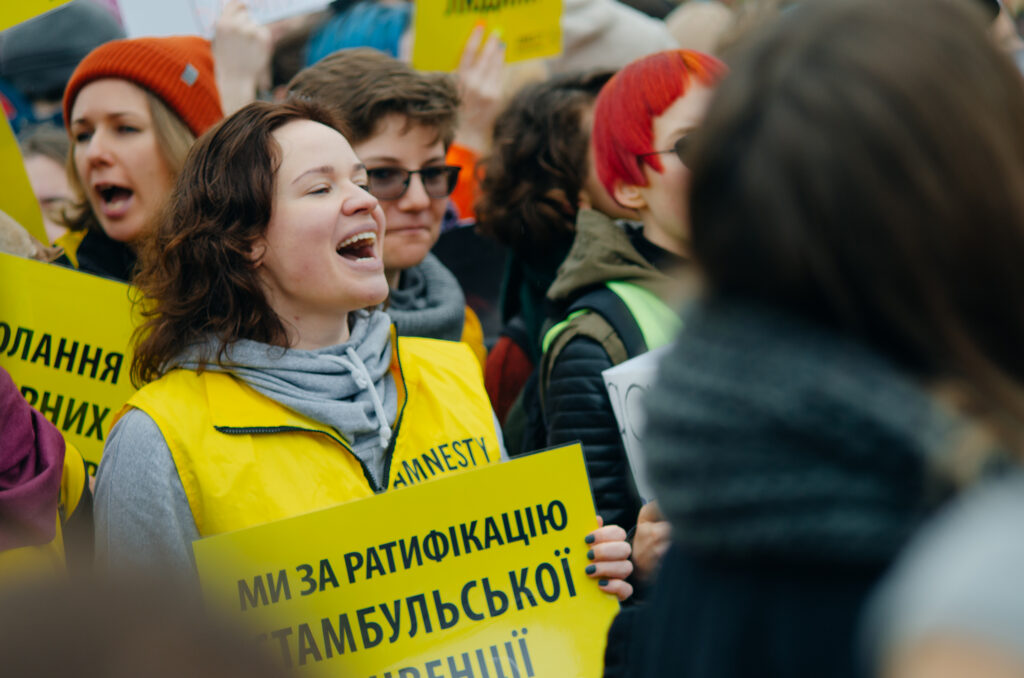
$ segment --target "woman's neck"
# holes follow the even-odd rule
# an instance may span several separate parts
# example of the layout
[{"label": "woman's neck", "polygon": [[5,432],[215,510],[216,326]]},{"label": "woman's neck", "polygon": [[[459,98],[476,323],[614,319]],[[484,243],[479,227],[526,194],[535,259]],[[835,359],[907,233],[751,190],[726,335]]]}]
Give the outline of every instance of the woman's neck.
[{"label": "woman's neck", "polygon": [[350,339],[349,316],[348,312],[329,316],[288,314],[287,316],[279,314],[285,325],[288,336],[288,347],[303,350],[315,350],[344,343]]}]

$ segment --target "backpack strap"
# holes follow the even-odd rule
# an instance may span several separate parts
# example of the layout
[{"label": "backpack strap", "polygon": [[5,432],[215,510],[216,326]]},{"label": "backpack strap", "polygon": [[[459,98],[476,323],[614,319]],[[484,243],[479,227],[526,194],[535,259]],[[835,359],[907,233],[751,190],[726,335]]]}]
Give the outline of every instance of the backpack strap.
[{"label": "backpack strap", "polygon": [[[588,310],[596,312],[612,327],[626,349],[627,357],[634,357],[646,352],[649,348],[641,329],[631,309],[611,285],[607,285],[595,289],[582,296],[570,306],[570,313],[579,310]],[[617,364],[625,359],[614,362]]]},{"label": "backpack strap", "polygon": [[630,310],[618,295],[606,286],[601,286],[581,296],[569,307],[566,319],[554,325],[544,334],[543,353],[539,367],[539,389],[542,411],[544,410],[546,394],[554,362],[568,343],[579,336],[587,337],[600,344],[608,355],[614,366],[648,350],[643,335]]}]

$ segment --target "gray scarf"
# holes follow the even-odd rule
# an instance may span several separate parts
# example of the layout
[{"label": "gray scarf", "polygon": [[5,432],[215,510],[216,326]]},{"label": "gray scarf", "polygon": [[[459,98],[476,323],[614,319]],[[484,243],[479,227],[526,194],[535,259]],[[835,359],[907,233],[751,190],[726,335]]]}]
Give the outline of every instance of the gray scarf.
[{"label": "gray scarf", "polygon": [[[350,317],[353,321],[349,340],[342,344],[315,350],[286,349],[248,340],[240,340],[231,344],[222,362],[206,364],[206,369],[232,374],[260,393],[285,406],[335,430],[345,439],[378,481],[383,476],[384,458],[397,414],[397,390],[389,368],[391,358],[390,319],[384,312],[355,311]],[[175,361],[179,366],[195,370],[203,356],[208,358],[216,350],[216,342],[212,341],[185,352]]]},{"label": "gray scarf", "polygon": [[695,307],[687,317],[681,336],[661,364],[658,382],[649,394],[646,446],[649,477],[663,513],[673,523],[673,540],[694,552],[712,555],[841,560],[845,562],[883,562],[893,557],[941,490],[929,464],[948,446],[958,420],[938,406],[920,386],[879,355],[845,337],[797,319],[762,309],[711,301]]},{"label": "gray scarf", "polygon": [[391,289],[390,304],[386,311],[391,317],[400,336],[422,337],[455,341],[461,340],[465,315],[465,297],[457,279],[434,255],[428,253],[425,259],[419,264],[402,272],[397,289]]}]

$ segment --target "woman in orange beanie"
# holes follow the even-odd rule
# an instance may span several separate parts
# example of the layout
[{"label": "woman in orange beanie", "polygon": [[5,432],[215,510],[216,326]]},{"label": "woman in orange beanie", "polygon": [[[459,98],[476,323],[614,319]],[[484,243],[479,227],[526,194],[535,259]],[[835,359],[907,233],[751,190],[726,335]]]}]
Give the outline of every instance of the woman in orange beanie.
[{"label": "woman in orange beanie", "polygon": [[75,209],[65,216],[70,233],[57,242],[65,248],[67,263],[85,271],[127,281],[135,264],[135,246],[167,196],[194,140],[222,117],[209,41],[194,36],[114,40],[95,49],[77,67],[66,87],[63,104],[65,122],[72,144],[67,167],[70,182],[78,200]]}]

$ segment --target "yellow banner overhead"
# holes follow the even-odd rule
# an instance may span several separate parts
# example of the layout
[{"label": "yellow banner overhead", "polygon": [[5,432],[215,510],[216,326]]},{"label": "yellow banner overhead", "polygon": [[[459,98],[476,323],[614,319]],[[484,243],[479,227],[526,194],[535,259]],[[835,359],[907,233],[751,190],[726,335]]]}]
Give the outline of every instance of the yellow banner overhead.
[{"label": "yellow banner overhead", "polygon": [[422,70],[454,71],[458,65],[462,52],[474,27],[483,24],[488,35],[497,30],[506,46],[506,63],[558,55],[561,51],[561,28],[562,0],[415,0],[413,66]]},{"label": "yellow banner overhead", "polygon": [[4,30],[14,25],[56,8],[70,1],[68,0],[5,0],[0,6],[0,30]]},{"label": "yellow banner overhead", "polygon": [[210,602],[233,611],[292,666],[309,675],[388,678],[495,677],[593,677],[601,674],[606,633],[619,604],[583,573],[587,565],[585,536],[597,526],[580,445],[575,444],[289,519],[196,541],[193,548],[205,595]]},{"label": "yellow banner overhead", "polygon": [[0,253],[0,363],[10,374],[28,401],[61,430],[65,437],[75,445],[89,464],[98,464],[113,416],[134,391],[129,378],[130,357],[129,346],[133,327],[128,285],[56,266]]}]

